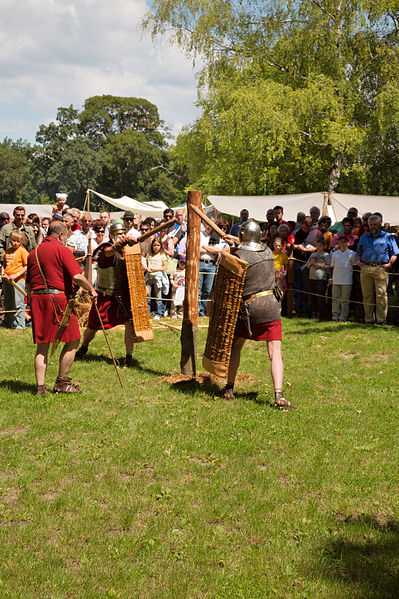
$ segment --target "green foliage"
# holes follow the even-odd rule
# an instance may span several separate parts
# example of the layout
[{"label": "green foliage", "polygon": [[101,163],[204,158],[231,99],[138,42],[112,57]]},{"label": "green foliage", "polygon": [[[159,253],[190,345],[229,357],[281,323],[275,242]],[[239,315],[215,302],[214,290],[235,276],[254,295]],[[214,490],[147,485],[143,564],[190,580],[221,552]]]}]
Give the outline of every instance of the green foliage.
[{"label": "green foliage", "polygon": [[6,138],[0,144],[0,202],[7,203],[24,203],[28,201],[33,203],[38,199],[38,195],[33,186],[34,180],[34,175],[31,160],[32,150],[30,146],[21,140],[14,142],[10,139]]},{"label": "green foliage", "polygon": [[172,40],[193,56],[199,55],[205,64],[200,77],[199,92],[203,115],[191,128],[186,129],[178,141],[178,154],[187,156],[190,173],[194,180],[204,182],[208,191],[215,193],[272,193],[308,191],[318,189],[378,193],[390,182],[389,190],[399,187],[399,150],[395,120],[395,103],[389,102],[389,90],[396,85],[399,73],[398,23],[392,3],[343,0],[326,0],[319,2],[304,0],[297,2],[256,0],[247,4],[237,0],[220,0],[216,3],[205,0],[155,0],[143,26],[155,36],[173,30]]},{"label": "green foliage", "polygon": [[[178,165],[166,142],[166,134],[156,106],[145,99],[108,96],[88,97],[81,112],[72,106],[59,108],[55,122],[40,126],[36,136],[37,143],[33,148],[21,141],[15,143],[6,139],[0,146],[0,198],[7,202],[22,201],[26,203],[39,203],[43,200],[54,200],[55,193],[62,191],[68,192],[68,204],[82,207],[86,189],[91,188],[115,197],[126,195],[142,200],[162,200],[171,205],[183,201],[183,190],[187,182],[185,166],[181,161]],[[103,206],[102,201],[93,198],[92,207],[98,209]]]}]

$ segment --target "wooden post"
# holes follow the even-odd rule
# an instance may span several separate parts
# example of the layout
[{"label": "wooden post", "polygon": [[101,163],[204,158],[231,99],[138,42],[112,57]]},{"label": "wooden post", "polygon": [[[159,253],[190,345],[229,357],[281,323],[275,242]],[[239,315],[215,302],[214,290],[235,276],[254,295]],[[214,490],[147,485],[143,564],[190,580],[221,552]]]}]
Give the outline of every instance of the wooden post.
[{"label": "wooden post", "polygon": [[181,373],[187,375],[196,376],[197,358],[197,339],[198,319],[199,273],[200,243],[200,237],[201,219],[194,211],[190,209],[191,204],[201,210],[201,199],[202,195],[201,191],[189,191],[187,201],[187,231],[186,254],[185,295],[183,303],[183,318],[181,336]]}]

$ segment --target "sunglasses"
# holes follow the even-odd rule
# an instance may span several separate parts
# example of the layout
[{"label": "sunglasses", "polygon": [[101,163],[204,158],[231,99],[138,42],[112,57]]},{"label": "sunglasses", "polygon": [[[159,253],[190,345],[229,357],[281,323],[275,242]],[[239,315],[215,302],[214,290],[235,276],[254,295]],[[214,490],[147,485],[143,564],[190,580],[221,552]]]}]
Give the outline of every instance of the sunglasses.
[{"label": "sunglasses", "polygon": [[149,230],[149,228],[145,228],[141,227],[140,230],[140,231],[145,232]]},{"label": "sunglasses", "polygon": [[135,219],[134,218],[126,217],[125,216],[123,220],[131,222]]},{"label": "sunglasses", "polygon": [[105,230],[97,230],[96,233],[105,233]]}]

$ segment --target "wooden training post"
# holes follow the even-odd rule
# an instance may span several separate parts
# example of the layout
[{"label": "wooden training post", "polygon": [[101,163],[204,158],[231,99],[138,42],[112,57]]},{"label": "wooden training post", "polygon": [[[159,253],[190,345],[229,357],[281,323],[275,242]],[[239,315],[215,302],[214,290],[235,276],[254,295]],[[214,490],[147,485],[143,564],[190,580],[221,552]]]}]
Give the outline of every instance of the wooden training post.
[{"label": "wooden training post", "polygon": [[198,318],[199,272],[200,246],[200,238],[201,218],[189,207],[194,206],[200,209],[202,195],[201,191],[189,191],[187,201],[187,234],[186,257],[185,294],[183,305],[183,318],[181,336],[181,373],[187,375],[196,376],[197,360],[197,340]]}]

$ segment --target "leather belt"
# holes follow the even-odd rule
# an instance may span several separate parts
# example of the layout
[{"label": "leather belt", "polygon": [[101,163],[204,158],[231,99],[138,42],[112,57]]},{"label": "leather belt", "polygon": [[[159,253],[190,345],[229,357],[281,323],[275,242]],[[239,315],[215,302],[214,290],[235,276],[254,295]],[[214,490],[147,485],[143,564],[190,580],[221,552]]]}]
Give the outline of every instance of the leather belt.
[{"label": "leather belt", "polygon": [[36,290],[31,290],[30,294],[33,295],[38,295],[47,294],[52,295],[61,294],[65,294],[65,292],[57,289],[38,289]]},{"label": "leather belt", "polygon": [[215,264],[217,262],[214,260],[208,259],[204,259],[200,258],[200,262],[203,262],[207,264],[211,263]]},{"label": "leather belt", "polygon": [[264,290],[266,291],[259,292],[251,296],[246,300],[249,305],[255,298],[262,297],[272,295],[274,295],[274,291],[272,290]]},{"label": "leather belt", "polygon": [[367,266],[368,265],[374,267],[378,266],[382,266],[382,265],[386,263],[384,263],[368,262],[370,263],[364,262]]}]

